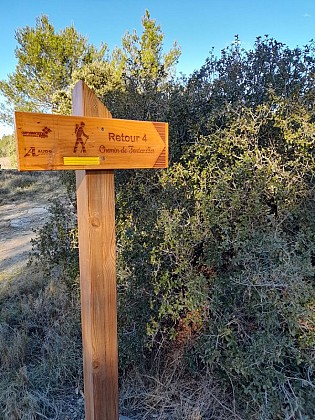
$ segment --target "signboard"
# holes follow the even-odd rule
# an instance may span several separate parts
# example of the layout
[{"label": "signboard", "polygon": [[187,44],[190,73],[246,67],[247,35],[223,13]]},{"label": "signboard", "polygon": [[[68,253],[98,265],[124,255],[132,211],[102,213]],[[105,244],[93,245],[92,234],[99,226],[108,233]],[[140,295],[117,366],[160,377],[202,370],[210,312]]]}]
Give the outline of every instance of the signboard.
[{"label": "signboard", "polygon": [[35,170],[108,169],[166,168],[168,164],[168,124],[161,122],[149,122],[103,118],[75,116],[68,116],[21,112],[15,112],[16,135],[18,150],[18,164],[21,171]]},{"label": "signboard", "polygon": [[114,169],[151,168],[164,168],[168,166],[168,123],[148,122],[112,119],[109,111],[86,85],[80,80],[74,87],[72,98],[72,106],[75,116],[65,116],[34,113],[16,112],[15,117],[19,170],[61,170],[76,169],[77,203],[79,245],[82,336],[83,350],[85,411],[87,420],[118,420],[118,359],[117,326],[116,270]]}]

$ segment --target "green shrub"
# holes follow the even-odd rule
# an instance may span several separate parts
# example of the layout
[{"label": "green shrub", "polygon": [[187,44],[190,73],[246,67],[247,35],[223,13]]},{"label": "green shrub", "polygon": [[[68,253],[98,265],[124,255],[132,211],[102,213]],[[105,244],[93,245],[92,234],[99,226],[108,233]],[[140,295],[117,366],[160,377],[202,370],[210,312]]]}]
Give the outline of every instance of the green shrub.
[{"label": "green shrub", "polygon": [[[247,417],[266,419],[281,418],[311,419],[315,417],[314,350],[315,337],[314,302],[315,228],[314,205],[314,128],[312,75],[314,46],[292,51],[273,40],[257,41],[255,50],[244,53],[237,44],[223,52],[220,60],[211,59],[186,84],[157,97],[164,100],[161,115],[171,116],[172,167],[167,171],[121,171],[116,176],[117,267],[120,368],[125,369],[138,364],[144,370],[177,358],[185,361],[191,370],[214,375],[228,387],[241,411],[245,411]],[[72,288],[78,269],[74,217],[61,207],[55,206],[46,229],[41,232],[34,252],[46,262],[48,271],[61,267],[60,272],[70,273]],[[137,100],[143,104],[145,96],[135,91]],[[70,176],[67,180],[70,191],[74,184]],[[138,112],[131,101],[127,108]],[[257,77],[262,79],[262,84],[253,83]],[[143,107],[138,110],[145,114],[148,110]]]},{"label": "green shrub", "polygon": [[30,259],[30,263],[36,262],[40,262],[40,266],[46,275],[55,278],[59,278],[64,281],[69,288],[77,288],[78,284],[78,273],[79,269],[78,254],[78,244],[76,218],[75,210],[72,204],[67,201],[63,202],[59,199],[53,199],[49,208],[49,212],[48,221],[40,228],[36,231],[37,235],[32,241],[32,251]]},{"label": "green shrub", "polygon": [[[313,312],[314,292],[315,219],[313,190],[314,166],[312,153],[314,141],[311,136],[314,124],[305,117],[303,134],[288,129],[287,121],[279,122],[283,109],[280,103],[278,112],[271,116],[268,109],[260,109],[253,124],[252,112],[246,116],[246,109],[241,110],[243,117],[228,129],[202,139],[187,152],[182,161],[162,177],[165,190],[164,209],[157,220],[155,234],[160,235],[160,243],[151,251],[152,274],[150,281],[153,285],[150,299],[152,311],[148,332],[152,338],[167,347],[172,339],[177,345],[184,345],[189,362],[193,368],[206,367],[231,384],[240,404],[264,418],[284,417],[313,418],[315,414],[314,369],[314,316]],[[266,136],[262,145],[261,128],[264,124],[273,135],[273,145]]]}]

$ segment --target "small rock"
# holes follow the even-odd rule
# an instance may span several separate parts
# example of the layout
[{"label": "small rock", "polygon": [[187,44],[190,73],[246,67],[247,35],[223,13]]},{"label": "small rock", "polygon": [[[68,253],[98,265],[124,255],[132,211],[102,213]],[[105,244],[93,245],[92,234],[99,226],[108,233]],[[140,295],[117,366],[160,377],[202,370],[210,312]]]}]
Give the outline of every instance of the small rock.
[{"label": "small rock", "polygon": [[13,228],[20,228],[24,227],[29,223],[29,219],[27,218],[23,218],[19,219],[14,219],[10,221],[10,226]]},{"label": "small rock", "polygon": [[41,207],[35,207],[30,209],[29,209],[27,213],[29,216],[32,215],[38,215],[40,216],[45,214],[49,211],[45,208]]},{"label": "small rock", "polygon": [[28,210],[26,215],[11,220],[9,225],[13,228],[17,228],[19,229],[27,227],[29,225],[33,225],[35,220],[39,221],[43,221],[42,220],[47,213],[49,211],[45,208],[41,207],[35,207]]},{"label": "small rock", "polygon": [[8,220],[4,220],[6,221],[1,221],[0,224],[0,229],[2,229],[10,227],[10,221]]}]

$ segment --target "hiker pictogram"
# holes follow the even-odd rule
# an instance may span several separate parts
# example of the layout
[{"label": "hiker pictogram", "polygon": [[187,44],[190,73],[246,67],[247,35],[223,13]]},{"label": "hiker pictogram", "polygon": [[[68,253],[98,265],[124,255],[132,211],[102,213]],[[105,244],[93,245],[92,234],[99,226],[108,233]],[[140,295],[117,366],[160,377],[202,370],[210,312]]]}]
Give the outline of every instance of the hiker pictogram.
[{"label": "hiker pictogram", "polygon": [[[74,147],[73,152],[76,153],[78,147],[80,143],[82,148],[82,150],[81,151],[85,153],[86,153],[86,149],[85,146],[89,136],[85,134],[84,130],[85,124],[84,122],[79,123],[81,124],[76,124],[75,130],[76,138],[75,146]],[[84,136],[86,140],[84,141],[83,142],[82,136]]]}]

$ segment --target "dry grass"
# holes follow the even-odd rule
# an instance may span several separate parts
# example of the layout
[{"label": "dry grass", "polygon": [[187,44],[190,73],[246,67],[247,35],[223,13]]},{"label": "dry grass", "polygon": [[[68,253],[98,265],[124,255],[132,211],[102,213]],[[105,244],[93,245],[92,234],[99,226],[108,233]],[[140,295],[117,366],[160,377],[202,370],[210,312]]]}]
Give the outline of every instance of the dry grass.
[{"label": "dry grass", "polygon": [[0,170],[0,204],[15,202],[22,199],[31,199],[35,197],[40,200],[56,197],[64,192],[64,189],[56,172],[45,172],[40,171],[28,172],[19,172],[16,170]]},{"label": "dry grass", "polygon": [[75,390],[82,378],[81,355],[80,311],[78,298],[74,299],[67,292],[61,284],[55,284],[53,280],[48,281],[43,279],[40,274],[30,267],[25,267],[25,271],[0,290],[0,410],[4,419],[22,419],[49,418],[57,418],[58,408],[55,402],[62,395],[75,394]]},{"label": "dry grass", "polygon": [[152,376],[144,375],[137,372],[132,372],[124,380],[121,386],[120,395],[120,403],[121,411],[129,415],[133,419],[145,419],[149,420],[153,419],[166,420],[200,420],[204,419],[211,420],[220,420],[229,419],[234,420],[243,418],[236,412],[232,399],[228,393],[222,389],[210,375],[200,376],[191,376],[185,370],[180,367],[182,363],[179,362],[174,365],[169,365],[161,372]]}]

